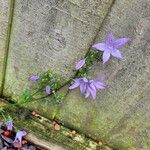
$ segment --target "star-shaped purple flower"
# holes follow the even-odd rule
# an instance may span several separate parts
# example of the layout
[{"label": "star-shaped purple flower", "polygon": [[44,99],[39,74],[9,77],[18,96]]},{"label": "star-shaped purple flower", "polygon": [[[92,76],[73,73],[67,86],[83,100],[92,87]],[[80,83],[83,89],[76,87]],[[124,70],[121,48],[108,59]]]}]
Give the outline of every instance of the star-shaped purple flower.
[{"label": "star-shaped purple flower", "polygon": [[45,88],[45,92],[48,94],[52,93],[51,92],[51,89],[49,85],[48,84]]},{"label": "star-shaped purple flower", "polygon": [[109,60],[111,55],[114,57],[121,59],[122,59],[122,57],[121,52],[117,49],[125,45],[129,40],[129,38],[122,38],[115,40],[115,39],[112,33],[110,33],[107,37],[105,42],[103,43],[98,43],[93,45],[92,47],[97,49],[98,50],[103,51],[103,64],[104,64]]},{"label": "star-shaped purple flower", "polygon": [[74,83],[68,88],[71,89],[71,90],[76,88],[79,87],[80,87],[80,91],[85,97],[86,98],[90,96],[91,95],[94,100],[96,97],[96,89],[105,89],[106,87],[106,85],[98,80],[99,79],[89,80],[88,79],[84,77],[85,78],[80,78],[74,79]]},{"label": "star-shaped purple flower", "polygon": [[35,81],[37,81],[39,78],[39,76],[35,75],[33,76],[32,77],[31,75],[30,80]]},{"label": "star-shaped purple flower", "polygon": [[7,130],[12,131],[13,129],[13,122],[11,121],[9,121],[5,123],[7,128]]},{"label": "star-shaped purple flower", "polygon": [[16,136],[14,142],[13,142],[15,147],[19,147],[18,148],[22,146],[22,142],[21,144],[22,140],[22,138],[27,135],[27,132],[24,130],[20,131],[19,130],[16,134]]}]

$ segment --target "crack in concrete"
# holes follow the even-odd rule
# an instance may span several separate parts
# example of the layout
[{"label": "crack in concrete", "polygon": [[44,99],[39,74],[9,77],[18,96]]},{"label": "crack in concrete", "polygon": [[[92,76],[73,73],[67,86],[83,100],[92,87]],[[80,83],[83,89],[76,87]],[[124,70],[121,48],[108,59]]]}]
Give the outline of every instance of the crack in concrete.
[{"label": "crack in concrete", "polygon": [[[110,13],[112,8],[115,3],[116,0],[113,0],[109,8],[107,13],[102,22],[97,33],[92,42],[88,49],[87,53],[85,54],[85,58],[87,56],[91,49],[92,44],[94,43],[99,33],[99,32],[104,24],[107,17]],[[59,90],[58,88],[58,92],[60,90],[68,84],[72,78],[74,78],[78,72],[78,71],[73,75],[75,76],[71,77],[71,79],[61,86]],[[65,97],[69,94],[69,90],[68,90],[65,95]],[[55,118],[56,116],[59,112],[54,116]]]},{"label": "crack in concrete", "polygon": [[8,59],[9,49],[10,43],[11,33],[13,20],[14,12],[15,0],[11,0],[10,5],[10,10],[9,15],[8,26],[7,37],[5,49],[4,60],[4,66],[3,71],[2,75],[3,73],[2,78],[2,83],[1,87],[2,87],[0,92],[2,97],[3,95],[4,87],[5,83],[7,66]]}]

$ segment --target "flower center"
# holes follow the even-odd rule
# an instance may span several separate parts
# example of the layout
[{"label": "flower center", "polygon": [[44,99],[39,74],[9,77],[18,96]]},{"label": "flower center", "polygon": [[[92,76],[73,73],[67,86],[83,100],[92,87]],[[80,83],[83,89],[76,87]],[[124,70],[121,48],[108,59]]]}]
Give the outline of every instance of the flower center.
[{"label": "flower center", "polygon": [[112,50],[113,49],[113,45],[108,46],[109,49]]}]

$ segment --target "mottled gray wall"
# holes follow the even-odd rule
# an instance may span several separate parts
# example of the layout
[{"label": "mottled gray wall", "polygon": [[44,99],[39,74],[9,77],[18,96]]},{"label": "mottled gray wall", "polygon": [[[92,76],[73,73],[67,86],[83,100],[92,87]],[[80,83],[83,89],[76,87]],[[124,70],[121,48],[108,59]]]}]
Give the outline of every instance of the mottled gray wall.
[{"label": "mottled gray wall", "polygon": [[[26,107],[35,109],[48,118],[55,117],[67,124],[94,138],[106,140],[106,142],[119,150],[150,150],[150,99],[149,101],[150,76],[150,0],[116,0],[111,8],[112,0],[42,0],[16,0],[14,12],[11,36],[5,80],[4,95],[16,97],[26,88],[30,86],[28,79],[29,75],[40,73],[48,69],[56,71],[64,76],[64,82],[68,80],[74,73],[73,71],[74,65],[80,58],[84,56],[92,44],[99,41],[103,41],[108,33],[113,32],[117,38],[127,36],[130,38],[130,42],[124,47],[121,50],[124,55],[124,61],[119,61],[113,58],[104,67],[101,62],[94,64],[89,73],[93,77],[105,74],[109,75],[106,81],[108,85],[108,90],[97,92],[97,97],[96,101],[90,101],[90,99],[85,99],[77,90],[69,92],[61,109],[56,108],[52,105],[45,106],[38,103],[33,105],[29,104]],[[4,52],[6,33],[6,26],[2,26],[5,30],[0,30],[0,34],[2,34],[2,41],[0,38],[0,44],[2,43],[0,50],[2,54],[0,59],[2,67],[0,69],[3,69]],[[3,20],[0,13],[0,20],[7,25],[8,7],[2,7],[3,12],[6,16]],[[94,40],[97,34],[98,35],[95,41]],[[65,88],[61,91],[67,91]],[[105,16],[109,12],[108,17]],[[103,20],[104,24],[102,25]]]},{"label": "mottled gray wall", "polygon": [[16,0],[13,20],[12,31],[10,45],[8,57],[8,64],[6,74],[6,79],[5,86],[4,95],[8,96],[13,95],[19,95],[25,88],[29,86],[28,77],[34,74],[40,73],[46,70],[53,70],[58,73],[63,75],[66,81],[74,74],[73,71],[74,63],[84,56],[87,51],[92,43],[99,30],[101,24],[113,0],[103,0],[101,1],[93,0],[84,1],[64,0]]},{"label": "mottled gray wall", "polygon": [[3,81],[1,80],[3,80],[4,68],[5,64],[4,63],[6,56],[7,43],[8,35],[7,37],[8,29],[9,16],[10,8],[10,2],[12,1],[8,0],[0,0],[0,91],[2,91],[2,85]]},{"label": "mottled gray wall", "polygon": [[96,101],[91,101],[90,99],[86,99],[80,94],[79,90],[72,91],[68,94],[64,104],[57,117],[63,122],[70,124],[85,133],[93,137],[105,139],[108,143],[113,144],[113,147],[119,150],[149,150],[150,148],[150,76],[150,0],[116,0],[112,8],[112,9],[103,25],[95,42],[104,41],[105,37],[111,30],[117,38],[127,36],[130,38],[130,42],[120,50],[124,56],[123,62],[113,58],[106,65],[102,65],[102,61],[94,65],[93,66],[89,74],[94,77],[106,74],[109,77],[105,80],[108,86],[108,89],[104,91],[98,91]]}]

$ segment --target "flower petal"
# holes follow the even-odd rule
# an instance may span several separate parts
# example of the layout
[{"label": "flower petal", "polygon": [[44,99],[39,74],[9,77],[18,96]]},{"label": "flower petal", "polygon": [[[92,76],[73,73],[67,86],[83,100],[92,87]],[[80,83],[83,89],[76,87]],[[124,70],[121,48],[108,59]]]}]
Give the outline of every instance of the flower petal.
[{"label": "flower petal", "polygon": [[88,79],[85,77],[81,79],[84,81],[82,82],[88,83]]},{"label": "flower petal", "polygon": [[29,78],[31,79],[29,80],[36,81],[39,79],[39,76],[35,75]]},{"label": "flower petal", "polygon": [[99,43],[92,46],[92,47],[97,49],[101,51],[105,51],[107,49],[107,45],[104,43]]},{"label": "flower petal", "polygon": [[6,121],[7,130],[8,130],[12,131],[13,129],[13,122],[12,121],[8,121],[7,123]]},{"label": "flower petal", "polygon": [[76,88],[80,85],[80,81],[82,80],[79,79],[75,79],[74,82],[69,88],[71,90]]},{"label": "flower petal", "polygon": [[49,85],[47,85],[45,89],[46,93],[49,94],[51,93],[51,89]]},{"label": "flower petal", "polygon": [[112,33],[110,33],[107,37],[105,43],[107,44],[105,45],[109,45],[108,46],[113,44],[115,39]]},{"label": "flower petal", "polygon": [[125,45],[129,40],[129,38],[120,38],[122,39],[117,39],[113,44],[114,48],[119,48]]},{"label": "flower petal", "polygon": [[94,79],[94,81],[100,81],[101,82],[105,80],[108,76],[108,74],[104,74],[106,75],[99,76]]},{"label": "flower petal", "polygon": [[90,92],[88,87],[86,91],[85,98],[86,98],[90,96]]},{"label": "flower petal", "polygon": [[93,83],[97,89],[105,89],[106,87],[107,86],[103,83],[99,81],[96,81],[96,79]]},{"label": "flower petal", "polygon": [[84,83],[81,83],[80,86],[80,91],[83,95],[84,94],[86,90],[86,85],[88,84]]},{"label": "flower petal", "polygon": [[110,52],[108,51],[104,51],[103,56],[103,64],[104,64],[109,60],[110,56]]},{"label": "flower petal", "polygon": [[111,52],[112,56],[116,57],[117,58],[122,59],[122,56],[120,51],[116,49],[113,49]]},{"label": "flower petal", "polygon": [[93,83],[92,83],[88,86],[90,87],[88,87],[93,99],[97,98],[96,97],[96,89]]},{"label": "flower petal", "polygon": [[83,67],[85,63],[85,59],[83,59],[79,61],[76,65],[75,67],[77,71],[78,70]]}]

